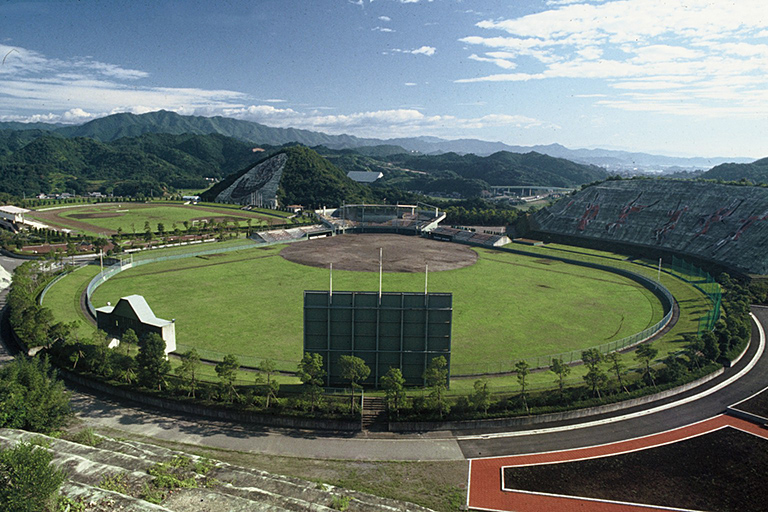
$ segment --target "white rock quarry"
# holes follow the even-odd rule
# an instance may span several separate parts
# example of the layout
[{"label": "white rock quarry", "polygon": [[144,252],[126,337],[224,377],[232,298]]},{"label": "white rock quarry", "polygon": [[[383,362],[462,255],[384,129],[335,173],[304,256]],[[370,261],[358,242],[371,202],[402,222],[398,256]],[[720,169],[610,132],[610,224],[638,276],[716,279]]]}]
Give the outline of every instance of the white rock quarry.
[{"label": "white rock quarry", "polygon": [[216,201],[237,203],[245,205],[247,204],[271,207],[277,206],[277,194],[280,182],[288,157],[284,152],[258,164],[250,169],[216,197]]}]

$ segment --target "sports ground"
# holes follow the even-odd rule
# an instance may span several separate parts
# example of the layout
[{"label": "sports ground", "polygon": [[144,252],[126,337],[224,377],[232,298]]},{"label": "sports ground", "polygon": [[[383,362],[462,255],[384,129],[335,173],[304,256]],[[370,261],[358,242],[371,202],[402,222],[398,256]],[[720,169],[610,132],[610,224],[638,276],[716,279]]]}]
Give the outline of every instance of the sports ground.
[{"label": "sports ground", "polygon": [[290,214],[285,212],[268,210],[242,210],[238,207],[203,204],[187,204],[155,201],[148,203],[133,202],[73,205],[53,208],[42,208],[29,214],[31,217],[53,226],[90,234],[112,235],[120,230],[124,233],[137,233],[144,232],[145,222],[149,222],[152,231],[157,231],[157,224],[161,222],[168,233],[177,227],[183,231],[185,221],[189,225],[210,221],[236,223],[241,226],[246,226],[249,221],[253,227],[285,223]]},{"label": "sports ground", "polygon": [[193,347],[218,359],[228,353],[249,357],[274,359],[286,369],[293,369],[302,352],[302,292],[307,289],[328,290],[330,277],[325,260],[337,259],[333,275],[334,290],[377,291],[379,275],[371,270],[378,267],[378,248],[385,246],[383,291],[423,292],[425,283],[424,263],[431,269],[452,268],[428,272],[429,292],[451,292],[454,296],[454,318],[452,348],[452,374],[494,372],[502,361],[512,362],[522,358],[580,350],[637,333],[659,321],[664,314],[661,303],[649,290],[629,279],[612,273],[545,259],[397,235],[346,235],[337,237],[143,265],[118,274],[96,290],[92,303],[97,307],[130,294],[143,294],[159,317],[176,319],[177,341],[182,349]]}]

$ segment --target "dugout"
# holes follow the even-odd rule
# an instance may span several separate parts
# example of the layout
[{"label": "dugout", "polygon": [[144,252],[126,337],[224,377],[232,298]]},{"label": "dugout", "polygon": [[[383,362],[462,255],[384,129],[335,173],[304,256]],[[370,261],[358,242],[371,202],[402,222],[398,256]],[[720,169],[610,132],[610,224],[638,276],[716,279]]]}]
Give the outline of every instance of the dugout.
[{"label": "dugout", "polygon": [[371,374],[364,384],[378,387],[379,378],[387,373],[390,367],[400,368],[408,386],[424,386],[424,370],[434,357],[445,356],[450,371],[452,312],[452,293],[430,293],[329,291],[304,291],[304,353],[320,353],[325,366],[327,386],[344,386],[349,383],[341,378],[339,360],[342,355],[351,355],[362,358],[371,369]]}]

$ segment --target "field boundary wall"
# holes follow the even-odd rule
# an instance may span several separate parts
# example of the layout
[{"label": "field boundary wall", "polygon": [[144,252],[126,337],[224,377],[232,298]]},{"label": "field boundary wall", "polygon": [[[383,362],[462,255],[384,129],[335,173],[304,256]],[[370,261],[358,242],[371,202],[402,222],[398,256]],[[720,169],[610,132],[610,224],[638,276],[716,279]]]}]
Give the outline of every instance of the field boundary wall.
[{"label": "field boundary wall", "polygon": [[442,422],[389,422],[388,429],[392,432],[405,432],[443,430],[469,430],[490,428],[517,427],[579,419],[591,416],[609,413],[651,403],[660,400],[683,393],[706,383],[720,376],[725,371],[723,367],[714,372],[699,379],[680,386],[650,395],[605,405],[555,413],[507,418],[475,420],[465,420]]},{"label": "field boundary wall", "polygon": [[59,367],[58,371],[60,376],[66,380],[88,389],[167,412],[181,413],[193,417],[204,417],[213,419],[278,427],[303,429],[345,431],[359,431],[361,427],[360,421],[307,418],[268,414],[213,407],[147,395],[136,391],[135,387],[128,389],[124,389],[91,379]]}]

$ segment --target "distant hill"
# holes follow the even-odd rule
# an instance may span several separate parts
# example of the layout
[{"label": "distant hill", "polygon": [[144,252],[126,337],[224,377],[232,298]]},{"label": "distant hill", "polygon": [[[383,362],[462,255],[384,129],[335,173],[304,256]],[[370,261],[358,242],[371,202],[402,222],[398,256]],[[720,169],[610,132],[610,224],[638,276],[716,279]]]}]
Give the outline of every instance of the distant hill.
[{"label": "distant hill", "polygon": [[360,154],[359,150],[333,150],[326,148],[316,148],[321,154],[346,172],[353,171],[370,171],[383,173],[384,177],[375,183],[374,187],[389,186],[433,195],[458,194],[462,197],[479,196],[492,185],[500,185],[573,187],[607,178],[609,174],[601,167],[584,165],[534,152],[523,154],[500,152],[484,157],[471,154],[444,153],[437,155],[425,155],[402,152],[383,156],[368,156]]},{"label": "distant hill", "polygon": [[295,146],[286,148],[268,156],[245,169],[229,176],[203,194],[203,199],[210,201],[231,202],[243,204],[261,204],[266,206],[299,204],[305,207],[337,206],[345,202],[369,202],[375,200],[375,194],[368,188],[349,179],[343,171],[329,162],[313,150],[302,146]]},{"label": "distant hill", "polygon": [[754,162],[745,164],[728,163],[719,165],[703,173],[699,177],[705,179],[711,179],[727,181],[736,181],[747,180],[756,184],[768,184],[768,157]]},{"label": "distant hill", "polygon": [[332,145],[336,147],[354,147],[364,145],[355,137],[343,135],[334,136],[312,131],[289,128],[273,128],[258,123],[222,117],[184,116],[171,112],[162,110],[139,115],[124,113],[99,118],[79,126],[71,126],[55,129],[56,132],[65,137],[89,137],[104,141],[112,141],[122,137],[131,137],[149,133],[190,134],[218,134],[258,144],[280,145],[288,143],[298,143],[309,146],[322,145]]},{"label": "distant hill", "polygon": [[289,128],[276,128],[257,123],[222,117],[184,116],[169,111],[157,111],[139,115],[124,113],[103,117],[78,126],[66,126],[38,123],[27,125],[23,123],[0,123],[0,129],[35,129],[53,131],[65,137],[90,137],[105,142],[128,136],[138,136],[146,133],[197,134],[219,134],[258,144],[281,145],[291,143],[298,143],[312,147],[321,145],[333,149],[345,149],[372,146],[399,146],[407,151],[428,154],[453,153],[486,156],[502,151],[517,153],[535,152],[582,163],[618,168],[679,166],[689,168],[694,167],[704,169],[726,162],[746,163],[752,160],[747,158],[683,158],[604,149],[570,149],[558,144],[530,146],[517,146],[497,142],[468,139],[447,140],[435,137],[417,137],[388,139],[363,138],[350,135],[331,135],[319,132]]},{"label": "distant hill", "polygon": [[119,195],[159,195],[180,188],[203,188],[207,187],[206,177],[221,178],[248,165],[256,158],[250,145],[238,140],[217,135],[184,135],[148,134],[107,143],[85,137],[65,138],[55,134],[45,134],[30,141],[23,140],[28,131],[20,132],[0,131],[0,191],[18,196],[57,192],[83,194],[94,191]]}]

